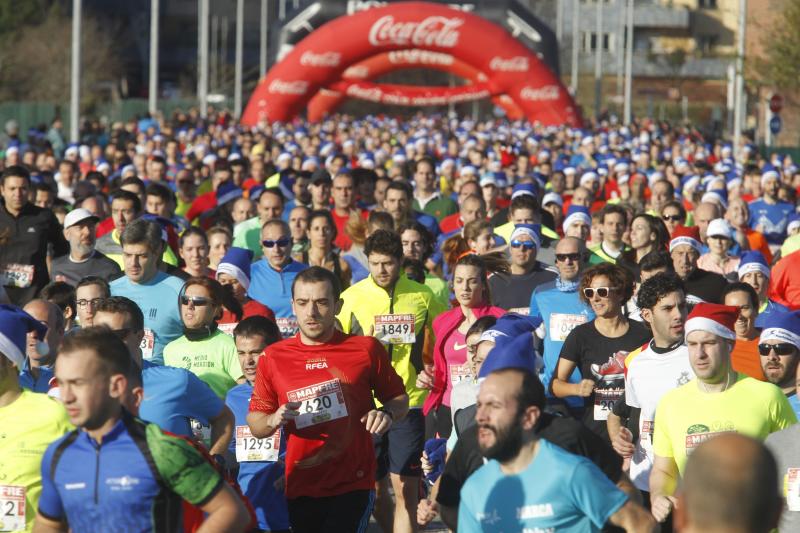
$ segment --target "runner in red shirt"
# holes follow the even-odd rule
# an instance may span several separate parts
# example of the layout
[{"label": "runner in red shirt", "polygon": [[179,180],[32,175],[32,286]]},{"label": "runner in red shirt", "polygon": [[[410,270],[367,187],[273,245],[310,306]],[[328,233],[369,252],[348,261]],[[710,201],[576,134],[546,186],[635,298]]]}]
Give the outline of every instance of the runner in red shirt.
[{"label": "runner in red shirt", "polygon": [[[385,348],[373,337],[351,336],[335,330],[335,316],[340,306],[340,284],[331,272],[320,267],[312,267],[297,275],[292,287],[293,307],[300,330],[295,336],[270,346],[259,361],[248,421],[252,434],[258,438],[265,438],[281,426],[288,437],[286,459],[286,492],[292,529],[296,533],[324,531],[353,532],[366,530],[373,504],[376,466],[372,436],[384,434],[394,422],[405,416],[408,408],[408,399],[401,379],[393,369]],[[384,405],[377,410],[372,394]]]}]

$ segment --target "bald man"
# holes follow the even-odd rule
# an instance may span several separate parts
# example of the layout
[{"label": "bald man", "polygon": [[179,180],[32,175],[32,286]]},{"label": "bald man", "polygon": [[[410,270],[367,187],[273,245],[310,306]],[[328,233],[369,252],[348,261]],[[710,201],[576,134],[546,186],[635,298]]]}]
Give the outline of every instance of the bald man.
[{"label": "bald man", "polygon": [[23,309],[34,318],[46,325],[48,329],[45,338],[48,348],[47,353],[43,354],[37,350],[37,340],[34,333],[28,333],[26,352],[26,359],[20,373],[20,384],[23,388],[38,392],[46,393],[49,389],[49,384],[53,376],[52,366],[58,349],[63,338],[64,326],[64,316],[57,304],[40,299],[35,299],[28,302]]},{"label": "bald man", "polygon": [[778,491],[779,483],[776,462],[766,446],[757,440],[740,434],[728,433],[708,440],[699,446],[688,459],[675,513],[676,530],[685,533],[701,532],[706,533],[767,533],[778,526],[782,508],[782,501]]},{"label": "bald man", "polygon": [[720,208],[717,204],[709,202],[702,202],[695,207],[694,214],[695,225],[699,228],[702,243],[707,245],[707,231],[710,221],[721,217],[722,215]]}]

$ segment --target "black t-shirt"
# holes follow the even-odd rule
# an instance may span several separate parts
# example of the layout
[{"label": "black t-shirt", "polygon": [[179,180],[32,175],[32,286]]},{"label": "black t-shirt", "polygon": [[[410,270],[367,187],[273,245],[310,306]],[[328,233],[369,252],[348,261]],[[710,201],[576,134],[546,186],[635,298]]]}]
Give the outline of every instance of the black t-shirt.
[{"label": "black t-shirt", "polygon": [[108,281],[114,279],[120,275],[121,269],[117,263],[106,256],[99,252],[95,251],[93,255],[87,260],[83,262],[75,262],[71,260],[69,254],[64,255],[53,260],[51,267],[51,274],[54,280],[58,280],[63,277],[64,281],[74,286],[82,279],[87,276],[97,276]]},{"label": "black t-shirt", "polygon": [[544,264],[538,262],[530,273],[522,275],[515,275],[495,274],[488,279],[491,293],[492,305],[511,311],[511,310],[528,314],[532,292],[539,285],[552,281],[557,277],[557,273],[547,269]]},{"label": "black t-shirt", "polygon": [[[621,477],[622,459],[609,444],[605,442],[580,422],[574,419],[544,412],[537,428],[537,435],[573,454],[584,456],[597,465],[608,477],[612,482],[617,483]],[[473,424],[459,434],[459,438],[445,465],[441,478],[437,501],[441,505],[440,511],[442,518],[451,529],[456,530],[457,512],[460,501],[460,490],[470,475],[485,463],[478,444],[478,426]]]},{"label": "black t-shirt", "polygon": [[687,303],[695,304],[701,301],[711,303],[722,303],[721,297],[723,289],[729,284],[725,277],[719,274],[703,270],[698,268],[684,281],[687,297]]},{"label": "black t-shirt", "polygon": [[560,352],[560,358],[574,362],[579,369],[583,378],[595,380],[595,390],[586,400],[583,420],[586,425],[609,442],[606,425],[608,413],[612,412],[614,404],[624,393],[624,361],[629,352],[642,346],[652,338],[649,329],[641,323],[633,320],[628,320],[628,331],[622,336],[615,338],[606,337],[598,331],[594,320],[578,326],[569,333]]}]

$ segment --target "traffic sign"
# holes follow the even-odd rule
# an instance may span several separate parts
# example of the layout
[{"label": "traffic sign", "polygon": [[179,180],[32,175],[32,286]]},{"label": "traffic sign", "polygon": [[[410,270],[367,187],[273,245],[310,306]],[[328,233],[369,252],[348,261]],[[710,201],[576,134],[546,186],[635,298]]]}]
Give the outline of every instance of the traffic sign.
[{"label": "traffic sign", "polygon": [[770,120],[769,127],[772,134],[777,134],[781,131],[782,125],[782,121],[779,115],[774,115]]},{"label": "traffic sign", "polygon": [[772,113],[778,113],[782,110],[784,103],[783,97],[779,94],[775,93],[771,97],[769,101],[769,107]]}]

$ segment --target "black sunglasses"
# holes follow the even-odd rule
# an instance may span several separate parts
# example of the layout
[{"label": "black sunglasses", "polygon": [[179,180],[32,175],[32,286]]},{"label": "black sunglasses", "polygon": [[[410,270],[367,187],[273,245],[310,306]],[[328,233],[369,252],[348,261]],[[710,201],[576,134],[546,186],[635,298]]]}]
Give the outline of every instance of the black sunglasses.
[{"label": "black sunglasses", "polygon": [[284,237],[277,240],[266,240],[262,241],[263,246],[267,248],[272,248],[277,245],[277,246],[282,248],[288,246],[291,241],[289,237]]},{"label": "black sunglasses", "polygon": [[795,352],[796,348],[793,344],[787,343],[781,343],[773,345],[763,343],[758,345],[758,351],[761,356],[767,356],[774,348],[775,353],[780,356],[785,356],[790,355]]},{"label": "black sunglasses", "polygon": [[678,222],[682,220],[685,218],[680,215],[664,215],[663,214],[662,219],[666,221]]},{"label": "black sunglasses", "polygon": [[584,288],[583,290],[584,296],[588,299],[592,299],[596,291],[598,296],[602,298],[607,298],[610,292],[617,289],[613,287],[598,287],[596,288]]},{"label": "black sunglasses", "polygon": [[206,306],[211,304],[211,300],[207,297],[193,296],[188,296],[184,295],[180,297],[180,303],[185,306],[187,306],[191,303],[195,306]]},{"label": "black sunglasses", "polygon": [[573,262],[578,262],[581,258],[581,253],[570,253],[560,254],[556,253],[555,257],[558,262],[565,262],[569,260]]}]

